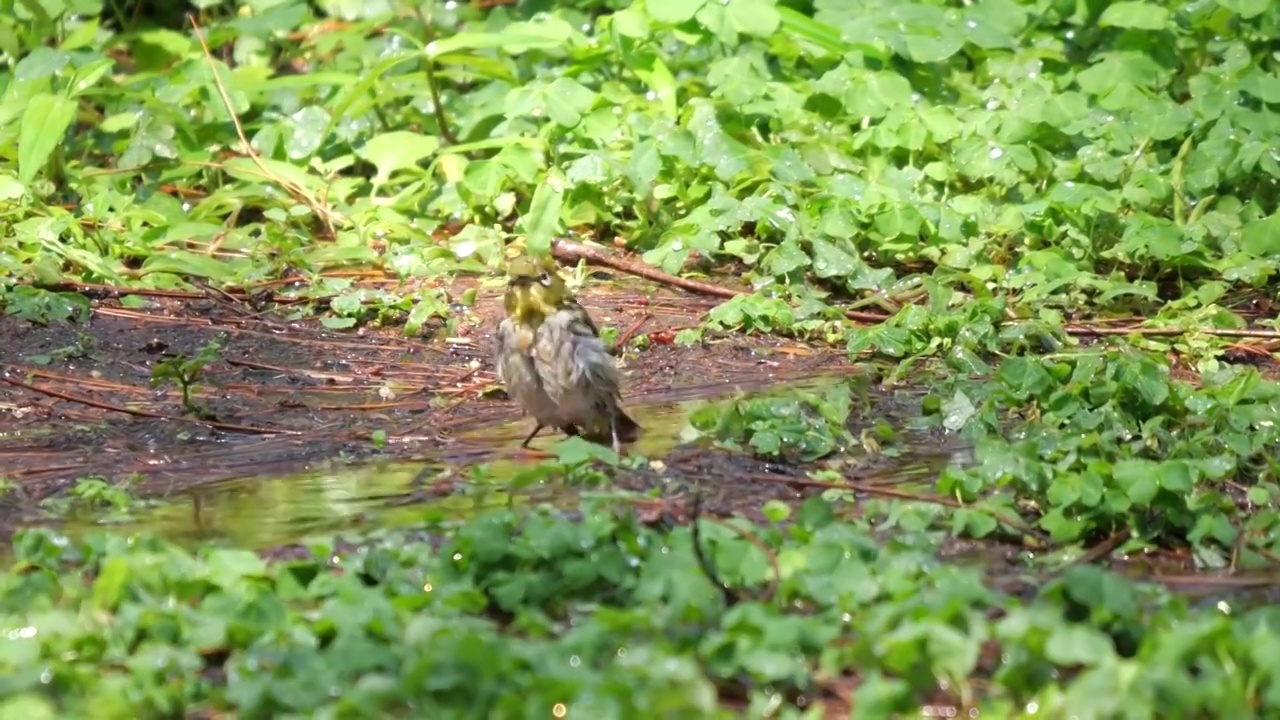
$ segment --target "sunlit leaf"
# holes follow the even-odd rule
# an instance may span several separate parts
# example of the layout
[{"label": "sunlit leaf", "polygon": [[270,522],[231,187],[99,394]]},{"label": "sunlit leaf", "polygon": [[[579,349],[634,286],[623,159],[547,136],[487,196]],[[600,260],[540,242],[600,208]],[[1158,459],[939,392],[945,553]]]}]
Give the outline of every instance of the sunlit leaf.
[{"label": "sunlit leaf", "polygon": [[63,142],[65,134],[75,118],[76,102],[64,96],[43,92],[31,99],[22,115],[18,141],[18,180],[25,185],[31,182],[44,167],[58,146]]},{"label": "sunlit leaf", "polygon": [[373,181],[375,185],[385,184],[396,171],[414,167],[423,159],[429,157],[439,149],[441,143],[437,137],[406,131],[393,131],[376,135],[367,141],[361,150],[361,156],[374,165],[377,171]]},{"label": "sunlit leaf", "polygon": [[546,254],[550,252],[551,243],[561,224],[560,213],[564,199],[563,180],[555,176],[549,176],[547,180],[535,190],[527,213],[520,218],[520,225],[526,235],[526,244],[528,249],[535,254]]}]

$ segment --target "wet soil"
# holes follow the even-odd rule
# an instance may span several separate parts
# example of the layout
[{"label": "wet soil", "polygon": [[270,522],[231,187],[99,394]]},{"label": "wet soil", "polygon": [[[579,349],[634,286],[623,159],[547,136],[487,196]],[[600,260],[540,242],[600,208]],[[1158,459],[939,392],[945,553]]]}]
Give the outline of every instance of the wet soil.
[{"label": "wet soil", "polygon": [[[222,297],[146,297],[145,308],[125,308],[117,297],[95,300],[92,320],[82,325],[36,326],[10,319],[0,319],[0,472],[30,503],[63,493],[81,477],[129,478],[136,494],[168,496],[237,477],[290,474],[327,459],[418,458],[463,465],[479,461],[496,448],[490,429],[522,420],[520,410],[503,394],[491,368],[492,332],[501,313],[499,288],[480,285],[473,307],[456,306],[450,329],[436,328],[433,339],[405,338],[398,327],[335,332],[312,320],[289,320]],[[719,301],[673,290],[615,280],[586,287],[579,297],[601,325],[644,341],[644,349],[628,349],[623,356],[624,394],[628,406],[658,405],[769,386],[785,380],[858,371],[839,350],[764,338],[713,338],[692,346],[673,345],[675,332],[692,326]],[[184,409],[181,390],[171,381],[154,387],[151,381],[156,364],[173,357],[194,357],[215,337],[225,337],[223,350],[201,370],[191,396],[208,420]],[[462,281],[450,291],[457,298],[476,281]]]},{"label": "wet soil", "polygon": [[[517,450],[530,424],[501,390],[491,367],[492,334],[501,313],[499,286],[465,279],[449,289],[453,298],[474,287],[474,305],[456,305],[447,327],[430,328],[430,337],[406,338],[398,327],[333,332],[314,319],[292,319],[229,295],[167,292],[133,296],[140,304],[99,292],[87,324],[42,327],[0,317],[0,481],[0,537],[26,524],[76,525],[78,518],[49,510],[47,501],[64,495],[86,476],[127,482],[131,495],[162,501],[119,518],[93,516],[87,526],[154,531],[186,543],[231,539],[277,558],[302,552],[301,538],[369,528],[421,526],[425,505],[438,515],[463,515],[487,507],[550,499],[571,514],[583,490],[550,484],[518,491],[476,483],[467,470],[480,462],[531,463],[538,459]],[[933,479],[948,463],[965,462],[965,448],[941,434],[905,432],[897,458],[852,448],[827,469],[839,482],[816,482],[809,467],[769,463],[738,453],[681,443],[685,404],[789,384],[849,378],[863,388],[849,425],[856,435],[882,417],[899,428],[918,415],[921,391],[876,389],[868,367],[851,364],[843,350],[769,337],[711,337],[687,347],[673,344],[677,331],[694,326],[720,300],[619,277],[589,284],[578,296],[602,327],[615,327],[622,339],[642,339],[622,354],[627,409],[647,430],[634,450],[656,463],[612,471],[610,486],[639,493],[629,501],[647,519],[686,522],[692,515],[761,517],[761,505],[772,499],[796,506],[812,495],[839,490],[849,496],[848,513],[861,514],[868,499],[891,499],[950,505],[931,492]],[[1238,599],[1253,587],[1273,594],[1274,578],[1218,578],[1193,573],[1191,558],[1163,551],[1149,557],[1114,560],[1091,556],[1136,577],[1160,577],[1194,596],[1217,597],[1226,587]],[[984,542],[947,540],[940,555],[952,561],[978,564],[1010,592],[1033,592],[1026,544],[1007,534]],[[226,345],[200,372],[192,397],[205,416],[191,414],[172,382],[153,387],[152,371],[167,358],[192,357],[217,336]],[[548,448],[559,438],[549,433],[534,446]]]}]

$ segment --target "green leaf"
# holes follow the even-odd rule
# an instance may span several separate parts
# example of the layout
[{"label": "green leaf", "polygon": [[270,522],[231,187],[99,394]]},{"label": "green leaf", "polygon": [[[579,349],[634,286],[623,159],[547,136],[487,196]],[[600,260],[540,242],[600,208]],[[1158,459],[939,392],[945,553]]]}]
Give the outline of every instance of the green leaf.
[{"label": "green leaf", "polygon": [[242,579],[250,577],[265,577],[267,569],[265,561],[257,554],[248,550],[225,548],[216,548],[208,552],[204,559],[204,570],[209,580],[220,587],[227,589],[237,586]]},{"label": "green leaf", "polygon": [[647,0],[645,7],[650,17],[658,22],[672,24],[679,24],[692,19],[708,0]]},{"label": "green leaf", "polygon": [[324,316],[319,320],[325,328],[337,330],[348,329],[355,326],[359,319],[352,317]]},{"label": "green leaf", "polygon": [[956,28],[944,24],[937,27],[929,28],[926,33],[910,32],[903,35],[902,39],[911,60],[918,63],[939,63],[951,57],[964,47],[966,37]]},{"label": "green leaf", "polygon": [[21,82],[27,82],[45,80],[56,75],[70,62],[71,56],[65,52],[41,45],[37,45],[24,57],[18,62],[14,72],[14,79]]},{"label": "green leaf", "polygon": [[1160,464],[1157,474],[1157,481],[1161,488],[1177,494],[1185,494],[1192,491],[1196,482],[1196,474],[1192,465],[1187,460],[1169,460]]},{"label": "green leaf", "polygon": [[325,109],[315,105],[309,105],[290,116],[288,126],[289,130],[283,143],[288,157],[292,160],[308,158],[319,150],[326,137],[331,121],[330,115]]},{"label": "green leaf", "polygon": [[789,519],[791,512],[790,506],[778,500],[769,500],[762,506],[762,513],[769,522],[776,523],[782,523]]},{"label": "green leaf", "polygon": [[572,78],[559,77],[545,89],[546,110],[549,117],[562,126],[571,128],[578,125],[583,114],[590,109],[596,98],[596,94]]},{"label": "green leaf", "polygon": [[564,198],[563,179],[554,173],[548,175],[545,181],[538,186],[533,195],[528,213],[521,217],[520,225],[526,235],[526,248],[534,254],[544,255],[549,253],[552,241],[559,230],[561,222],[560,214]]},{"label": "green leaf", "polygon": [[1109,638],[1095,628],[1079,625],[1062,625],[1052,631],[1045,643],[1045,657],[1058,665],[1067,666],[1083,665],[1088,666],[1100,664],[1115,656],[1115,650]]},{"label": "green leaf", "polygon": [[64,96],[42,92],[29,100],[22,114],[18,143],[18,180],[25,185],[29,184],[46,164],[54,151],[62,142],[68,129],[75,118],[76,102]]},{"label": "green leaf", "polygon": [[376,135],[369,139],[360,150],[360,156],[375,166],[376,172],[372,182],[376,187],[385,184],[395,171],[416,167],[418,162],[436,152],[440,146],[440,138],[409,131],[393,131]]},{"label": "green leaf", "polygon": [[854,275],[861,266],[861,262],[852,251],[850,244],[847,240],[836,239],[832,240],[818,237],[812,240],[814,274],[819,278],[842,277],[849,277]]},{"label": "green leaf", "polygon": [[1147,2],[1131,1],[1110,3],[1102,13],[1099,19],[1099,25],[1134,29],[1159,30],[1169,26],[1170,12],[1167,8]]},{"label": "green leaf", "polygon": [[1250,254],[1259,257],[1273,257],[1280,256],[1280,212],[1263,218],[1252,220],[1245,224],[1241,231],[1241,249]]},{"label": "green leaf", "polygon": [[229,280],[233,275],[231,267],[225,262],[206,255],[182,250],[170,250],[152,254],[143,262],[142,269],[147,273],[165,272],[184,276],[205,278],[215,280]]},{"label": "green leaf", "polygon": [[778,30],[781,20],[780,16],[775,6],[774,0],[729,0],[726,8],[727,16],[731,26],[740,33],[762,37],[768,37]]},{"label": "green leaf", "polygon": [[260,158],[256,160],[246,157],[236,157],[225,161],[222,165],[227,174],[237,179],[255,183],[274,184],[283,181],[314,194],[321,189],[322,183],[319,178],[296,165],[268,158]]},{"label": "green leaf", "polygon": [[1250,19],[1262,14],[1271,6],[1273,0],[1217,0],[1218,5],[1234,12],[1245,19]]},{"label": "green leaf", "polygon": [[776,276],[785,275],[800,269],[808,267],[810,263],[810,259],[798,242],[790,239],[785,241],[768,253],[763,261],[769,272]]},{"label": "green leaf", "polygon": [[912,88],[910,82],[900,74],[889,71],[874,71],[870,72],[859,70],[854,72],[854,82],[849,85],[843,96],[846,107],[855,116],[877,118],[882,117],[892,109],[911,105]]},{"label": "green leaf", "polygon": [[629,38],[638,39],[648,38],[650,31],[649,17],[643,12],[637,4],[633,4],[628,7],[614,13],[611,17],[611,26],[618,33]]},{"label": "green leaf", "polygon": [[953,432],[957,432],[964,428],[976,413],[977,409],[970,398],[961,391],[957,390],[952,397],[942,404],[941,409],[943,416],[943,426]]},{"label": "green leaf", "polygon": [[599,460],[611,464],[616,464],[618,460],[612,449],[577,436],[570,436],[558,442],[554,447],[558,463],[570,467],[587,463],[594,460]]},{"label": "green leaf", "polygon": [[1113,477],[1121,489],[1135,505],[1144,506],[1150,505],[1160,487],[1158,483],[1158,477],[1155,466],[1151,461],[1135,459],[1126,459],[1116,463],[1112,470]]},{"label": "green leaf", "polygon": [[34,693],[22,693],[9,696],[0,702],[0,720],[54,720],[61,715],[51,700],[41,695]]},{"label": "green leaf", "polygon": [[105,561],[93,583],[93,604],[96,609],[107,611],[112,611],[122,602],[132,574],[132,569],[127,558],[123,557],[112,557]]},{"label": "green leaf", "polygon": [[531,50],[540,49],[544,50],[564,48],[573,34],[573,28],[564,20],[550,17],[544,20],[511,23],[498,32],[459,32],[442,39],[430,42],[423,50],[426,57],[433,60],[461,50],[498,49],[512,55],[518,55]]}]

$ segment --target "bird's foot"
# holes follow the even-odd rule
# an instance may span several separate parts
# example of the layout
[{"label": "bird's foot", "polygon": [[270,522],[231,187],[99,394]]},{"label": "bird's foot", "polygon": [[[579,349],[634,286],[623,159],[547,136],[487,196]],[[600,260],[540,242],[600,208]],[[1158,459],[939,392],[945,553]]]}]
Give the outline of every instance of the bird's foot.
[{"label": "bird's foot", "polygon": [[523,462],[538,462],[555,456],[554,454],[546,451],[528,447],[517,448],[514,454],[514,459]]}]

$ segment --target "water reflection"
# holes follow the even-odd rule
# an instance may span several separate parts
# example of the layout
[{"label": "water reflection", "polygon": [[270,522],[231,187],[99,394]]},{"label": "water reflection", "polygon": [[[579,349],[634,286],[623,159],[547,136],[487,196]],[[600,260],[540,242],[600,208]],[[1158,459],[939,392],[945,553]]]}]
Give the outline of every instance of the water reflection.
[{"label": "water reflection", "polygon": [[[514,491],[504,481],[517,475],[522,468],[538,462],[538,457],[520,453],[518,447],[531,429],[532,419],[524,419],[459,435],[455,449],[426,461],[412,462],[384,460],[358,465],[331,462],[289,475],[238,477],[171,496],[155,507],[139,509],[129,521],[108,524],[114,532],[153,532],[187,545],[227,540],[248,548],[263,548],[297,541],[301,538],[366,527],[420,526],[427,514],[439,518],[461,518],[480,510],[519,503],[550,501],[571,506],[581,491],[551,481]],[[627,408],[646,431],[629,449],[646,457],[661,457],[680,444],[689,411],[711,399],[762,389],[725,384],[672,391],[660,401]],[[547,430],[531,445],[535,450],[552,451],[564,435]],[[61,529],[73,535],[105,526],[92,521],[66,522]],[[800,387],[815,388],[838,382],[855,382],[846,376],[805,380]],[[481,477],[470,472],[470,467],[485,462],[488,471]],[[903,457],[903,468],[914,464]]]}]

